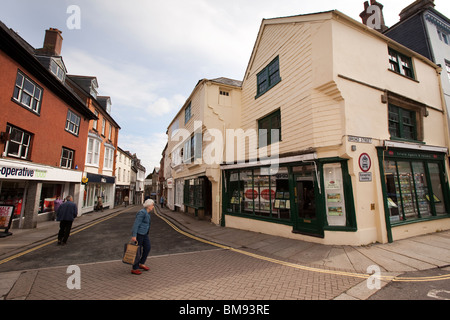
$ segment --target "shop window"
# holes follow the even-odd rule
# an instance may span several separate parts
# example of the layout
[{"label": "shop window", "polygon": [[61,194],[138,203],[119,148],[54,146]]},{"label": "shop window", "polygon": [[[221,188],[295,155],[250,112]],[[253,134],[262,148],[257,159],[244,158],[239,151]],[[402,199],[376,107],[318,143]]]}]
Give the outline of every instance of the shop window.
[{"label": "shop window", "polygon": [[289,186],[289,177],[287,168],[279,168],[278,174],[271,174],[270,168],[261,168],[253,170],[230,171],[228,177],[227,190],[229,201],[227,205],[227,211],[230,213],[236,213],[245,215],[275,219],[281,219],[290,220],[291,216],[291,208]]},{"label": "shop window", "polygon": [[447,214],[446,212],[442,188],[442,183],[438,163],[428,163],[421,161],[407,161],[385,160],[384,166],[386,189],[386,200],[389,212],[390,220],[393,223],[418,219],[438,215]]},{"label": "shop window", "polygon": [[26,184],[25,182],[16,182],[0,181],[0,205],[14,205],[14,218],[20,217],[25,192]]},{"label": "shop window", "polygon": [[21,105],[25,107],[35,113],[40,114],[41,105],[43,89],[36,84],[30,79],[22,73],[23,72],[18,71],[13,95],[13,99]]},{"label": "shop window", "polygon": [[389,131],[392,138],[411,140],[417,140],[416,112],[406,109],[398,107],[394,105],[389,105]]},{"label": "shop window", "polygon": [[256,98],[262,95],[268,91],[281,81],[280,72],[279,61],[279,57],[276,57],[272,62],[259,73],[257,75],[257,94]]},{"label": "shop window", "polygon": [[324,178],[326,209],[328,224],[330,226],[346,226],[347,222],[344,189],[344,184],[341,165],[340,163],[336,163],[332,164],[325,164],[323,167],[324,174]]},{"label": "shop window", "polygon": [[72,169],[72,166],[74,158],[74,151],[70,149],[62,147],[62,151],[60,164],[61,168]]},{"label": "shop window", "polygon": [[259,143],[259,148],[265,147],[277,142],[281,141],[281,113],[279,109],[271,114],[262,119],[258,121]]},{"label": "shop window", "polygon": [[389,68],[390,70],[402,75],[406,76],[406,77],[414,79],[414,72],[413,68],[412,59],[390,48],[389,49]]},{"label": "shop window", "polygon": [[186,180],[184,186],[184,205],[189,207],[200,208],[204,207],[204,178],[194,179]]},{"label": "shop window", "polygon": [[442,187],[443,185],[441,179],[441,171],[439,167],[439,164],[435,163],[430,163],[428,164],[430,175],[430,179],[433,195],[427,197],[432,197],[436,212],[437,215],[442,215],[447,214],[444,202],[444,197]]},{"label": "shop window", "polygon": [[7,156],[26,160],[29,159],[30,153],[31,143],[31,139],[32,135],[31,134],[13,126],[7,124],[7,132],[9,135],[9,139],[6,145],[6,150]]}]

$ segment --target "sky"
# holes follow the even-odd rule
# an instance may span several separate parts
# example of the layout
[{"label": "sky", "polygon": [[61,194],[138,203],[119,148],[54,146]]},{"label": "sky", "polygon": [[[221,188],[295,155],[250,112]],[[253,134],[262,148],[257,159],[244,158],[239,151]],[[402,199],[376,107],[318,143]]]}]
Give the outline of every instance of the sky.
[{"label": "sky", "polygon": [[[57,28],[62,31],[63,41],[62,55],[69,74],[96,76],[99,84],[99,95],[112,97],[112,116],[120,126],[119,141],[120,148],[137,154],[149,174],[160,164],[161,155],[167,141],[167,127],[184,104],[199,80],[223,77],[242,80],[261,24],[263,19],[326,11],[336,9],[360,22],[359,14],[364,10],[364,0],[269,0],[110,0],[0,0],[0,20],[15,31],[35,48],[42,48],[46,28]],[[386,25],[391,26],[399,21],[398,13],[415,0],[382,0]],[[450,0],[435,0],[437,10],[450,18]],[[72,9],[73,4],[79,8],[78,16]]]}]

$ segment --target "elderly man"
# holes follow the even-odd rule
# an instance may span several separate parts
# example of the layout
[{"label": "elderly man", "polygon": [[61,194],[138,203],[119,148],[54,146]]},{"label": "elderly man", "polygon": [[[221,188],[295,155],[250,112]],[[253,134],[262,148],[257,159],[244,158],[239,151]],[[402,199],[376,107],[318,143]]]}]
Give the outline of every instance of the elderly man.
[{"label": "elderly man", "polygon": [[151,245],[149,237],[149,233],[151,222],[151,218],[150,213],[154,207],[154,200],[149,199],[144,202],[144,208],[139,211],[136,215],[136,218],[132,230],[132,235],[131,242],[137,242],[140,247],[142,254],[139,261],[136,262],[133,266],[131,273],[139,276],[142,272],[138,269],[141,269],[145,271],[149,271],[149,267],[146,266],[145,263],[149,254],[151,249]]},{"label": "elderly man", "polygon": [[58,245],[65,245],[69,237],[72,226],[74,220],[78,215],[78,210],[76,205],[73,201],[73,196],[66,196],[66,202],[62,203],[57,211],[57,221],[60,221],[60,229],[58,235]]}]

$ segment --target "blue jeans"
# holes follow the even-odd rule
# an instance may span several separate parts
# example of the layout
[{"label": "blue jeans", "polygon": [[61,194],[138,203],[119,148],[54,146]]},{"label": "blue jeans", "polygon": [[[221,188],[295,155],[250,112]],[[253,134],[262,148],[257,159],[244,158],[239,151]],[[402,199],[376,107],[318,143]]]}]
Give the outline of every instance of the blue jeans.
[{"label": "blue jeans", "polygon": [[135,270],[139,269],[139,265],[141,264],[145,264],[146,261],[151,249],[151,245],[150,240],[148,234],[144,235],[140,234],[137,234],[137,239],[141,252],[141,257],[139,261],[135,264],[133,266],[133,270]]}]

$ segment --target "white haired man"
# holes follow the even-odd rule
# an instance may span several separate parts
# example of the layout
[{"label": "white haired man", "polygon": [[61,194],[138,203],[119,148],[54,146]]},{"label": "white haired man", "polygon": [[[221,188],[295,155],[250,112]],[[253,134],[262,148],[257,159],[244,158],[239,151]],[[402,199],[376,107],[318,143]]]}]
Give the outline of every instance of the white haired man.
[{"label": "white haired man", "polygon": [[131,242],[137,242],[140,247],[142,255],[141,254],[140,260],[135,263],[131,271],[132,274],[140,275],[142,272],[139,270],[149,271],[149,267],[146,266],[145,263],[149,254],[151,249],[151,245],[149,237],[149,233],[151,222],[151,218],[150,213],[154,207],[154,200],[148,199],[143,204],[144,208],[139,211],[136,215],[136,218],[132,230],[132,235]]}]

